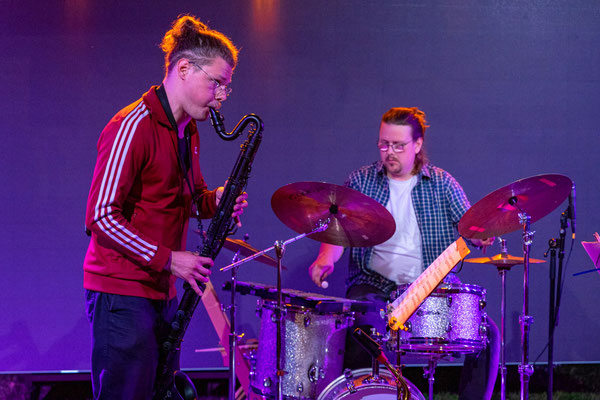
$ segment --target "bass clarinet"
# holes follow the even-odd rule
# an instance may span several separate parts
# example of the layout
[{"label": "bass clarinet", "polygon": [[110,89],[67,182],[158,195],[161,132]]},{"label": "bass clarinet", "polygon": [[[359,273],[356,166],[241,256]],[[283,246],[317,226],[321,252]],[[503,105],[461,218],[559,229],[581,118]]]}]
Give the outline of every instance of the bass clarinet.
[{"label": "bass clarinet", "polygon": [[[210,108],[210,117],[212,125],[219,136],[225,140],[232,140],[241,135],[247,126],[251,125],[248,137],[241,147],[241,151],[225,186],[215,214],[209,226],[201,251],[200,256],[214,259],[221,249],[228,235],[232,233],[236,222],[231,217],[236,200],[243,192],[246,187],[252,164],[262,138],[263,124],[261,119],[255,114],[246,115],[240,120],[231,133],[227,133],[221,116],[216,109]],[[197,395],[194,385],[186,374],[180,371],[174,371],[170,366],[172,359],[179,349],[185,333],[194,312],[199,302],[200,298],[187,282],[183,285],[185,290],[178,307],[174,320],[171,324],[169,334],[161,346],[153,396],[153,400],[197,400]],[[201,282],[196,282],[203,292],[206,286]]]}]

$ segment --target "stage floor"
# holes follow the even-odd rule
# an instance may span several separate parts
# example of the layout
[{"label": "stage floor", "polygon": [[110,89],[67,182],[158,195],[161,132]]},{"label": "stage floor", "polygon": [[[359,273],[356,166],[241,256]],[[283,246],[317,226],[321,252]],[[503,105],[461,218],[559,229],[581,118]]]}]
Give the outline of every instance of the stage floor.
[{"label": "stage floor", "polygon": [[[0,374],[0,400],[86,400],[92,398],[89,372],[48,372],[13,374]],[[554,398],[558,400],[600,400],[600,363],[572,364],[555,364],[554,381]],[[228,400],[228,370],[221,368],[219,369],[184,370],[192,379],[198,391],[199,398],[203,400]],[[435,375],[434,394],[436,400],[457,400],[458,385],[461,365],[443,365],[437,367]],[[535,366],[529,385],[530,400],[546,399],[547,384],[547,366],[542,364]],[[410,364],[403,369],[404,376],[419,388],[426,398],[428,393],[428,381],[423,376],[423,367]],[[507,375],[507,400],[519,399],[520,381],[517,364],[509,364]],[[493,399],[499,399],[500,379],[498,378]]]}]

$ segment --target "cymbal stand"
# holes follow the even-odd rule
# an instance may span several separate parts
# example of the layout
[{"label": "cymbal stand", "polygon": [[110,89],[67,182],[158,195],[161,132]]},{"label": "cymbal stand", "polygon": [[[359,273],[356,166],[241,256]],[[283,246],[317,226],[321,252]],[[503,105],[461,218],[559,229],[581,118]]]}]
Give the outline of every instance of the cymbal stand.
[{"label": "cymbal stand", "polygon": [[[285,373],[283,369],[282,348],[282,290],[281,280],[282,270],[282,260],[285,248],[289,244],[315,233],[325,231],[328,227],[330,220],[328,219],[324,221],[319,221],[318,226],[310,232],[301,234],[284,242],[277,240],[273,246],[246,258],[240,260],[220,269],[222,271],[233,269],[266,253],[271,250],[275,249],[277,262],[277,306],[275,311],[276,319],[276,363],[277,389],[276,400],[283,400],[283,377]],[[232,287],[232,293],[236,291]]]},{"label": "cymbal stand", "polygon": [[521,328],[521,363],[519,367],[521,385],[520,400],[527,400],[529,395],[529,379],[533,372],[533,368],[529,361],[529,339],[530,327],[533,322],[533,317],[529,315],[529,257],[534,231],[530,231],[531,216],[522,210],[518,215],[523,228],[524,277],[523,288],[523,312],[519,320]]},{"label": "cymbal stand", "polygon": [[[511,266],[498,263],[496,266],[501,278],[501,285],[502,289],[501,300],[501,355],[500,353],[501,361],[500,369],[501,379],[501,385],[500,394],[501,400],[506,400],[506,378],[507,374],[506,361],[505,337],[506,333],[506,273],[510,270]],[[506,240],[499,238],[501,245],[501,254],[503,257],[508,255]]]},{"label": "cymbal stand", "polygon": [[282,347],[282,289],[281,278],[282,264],[281,262],[285,248],[284,243],[279,240],[275,242],[275,247],[277,263],[277,306],[275,312],[277,321],[276,324],[276,364],[277,372],[276,370],[277,382],[277,400],[283,400],[283,377],[285,373],[283,369],[283,359],[281,355]]},{"label": "cymbal stand", "polygon": [[438,360],[433,354],[428,360],[428,365],[425,367],[423,367],[424,372],[424,376],[428,381],[428,399],[433,400],[434,392],[434,383],[435,379],[434,377],[435,371],[438,361]]}]

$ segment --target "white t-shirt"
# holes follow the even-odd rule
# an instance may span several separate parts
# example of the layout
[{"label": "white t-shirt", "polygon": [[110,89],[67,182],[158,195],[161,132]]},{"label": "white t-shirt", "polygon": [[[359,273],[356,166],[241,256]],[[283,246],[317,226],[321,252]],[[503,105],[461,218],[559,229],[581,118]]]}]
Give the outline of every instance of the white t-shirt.
[{"label": "white t-shirt", "polygon": [[370,268],[398,284],[411,283],[422,273],[422,248],[420,232],[411,198],[411,192],[417,182],[417,177],[413,176],[408,180],[404,181],[389,179],[390,198],[386,206],[394,218],[396,225],[396,230],[393,236],[385,242],[374,247]]}]

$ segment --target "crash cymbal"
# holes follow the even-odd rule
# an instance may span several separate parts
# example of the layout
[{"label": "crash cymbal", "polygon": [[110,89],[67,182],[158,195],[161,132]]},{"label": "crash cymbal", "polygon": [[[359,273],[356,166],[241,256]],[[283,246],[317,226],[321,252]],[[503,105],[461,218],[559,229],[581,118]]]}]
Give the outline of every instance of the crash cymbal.
[{"label": "crash cymbal", "polygon": [[[513,256],[509,254],[498,254],[492,257],[468,258],[463,261],[468,263],[483,264],[489,264],[494,265],[500,267],[507,267],[515,265],[519,265],[524,263],[524,257],[519,257]],[[529,263],[545,263],[545,260],[541,260],[537,259],[529,258]]]},{"label": "crash cymbal", "polygon": [[462,217],[458,226],[459,233],[466,238],[476,238],[483,239],[502,235],[522,228],[518,213],[524,212],[531,217],[531,223],[535,222],[552,211],[567,198],[573,184],[570,178],[563,175],[553,174],[546,174],[523,179],[512,183],[487,195],[470,208]]},{"label": "crash cymbal", "polygon": [[392,236],[395,231],[396,226],[393,218],[389,211],[375,200],[355,190],[342,186],[321,182],[297,182],[279,188],[273,195],[271,201],[272,208],[276,215],[286,226],[299,233],[308,233],[315,229],[321,221],[330,218],[330,223],[325,231],[313,234],[307,237],[321,242],[348,247],[368,247],[384,242]]},{"label": "crash cymbal", "polygon": [[[244,240],[226,238],[226,240],[223,247],[234,252],[239,252],[241,257],[239,257],[240,259],[252,256],[260,251],[243,241]],[[277,261],[273,258],[265,254],[264,254],[254,259],[257,261],[270,266],[277,267]]]}]

